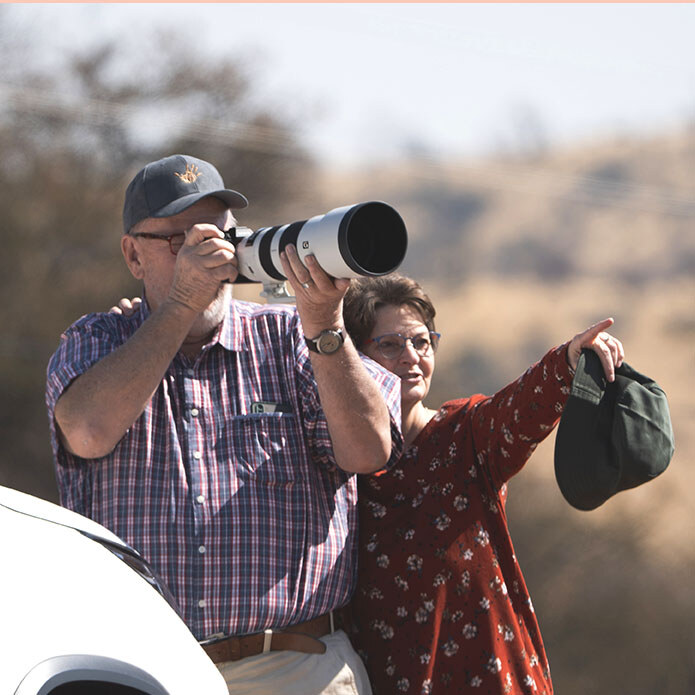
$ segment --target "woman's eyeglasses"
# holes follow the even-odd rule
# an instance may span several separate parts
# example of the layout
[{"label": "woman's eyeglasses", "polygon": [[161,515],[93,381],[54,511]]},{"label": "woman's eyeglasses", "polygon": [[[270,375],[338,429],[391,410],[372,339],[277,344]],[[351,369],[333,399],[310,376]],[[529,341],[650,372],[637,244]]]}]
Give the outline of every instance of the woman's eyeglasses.
[{"label": "woman's eyeglasses", "polygon": [[429,355],[430,351],[435,352],[442,334],[432,331],[427,334],[421,334],[413,336],[404,336],[399,333],[395,333],[387,334],[370,339],[367,343],[373,342],[376,343],[377,349],[382,356],[387,359],[395,359],[401,356],[405,349],[409,340],[414,350],[419,354],[423,356]]}]

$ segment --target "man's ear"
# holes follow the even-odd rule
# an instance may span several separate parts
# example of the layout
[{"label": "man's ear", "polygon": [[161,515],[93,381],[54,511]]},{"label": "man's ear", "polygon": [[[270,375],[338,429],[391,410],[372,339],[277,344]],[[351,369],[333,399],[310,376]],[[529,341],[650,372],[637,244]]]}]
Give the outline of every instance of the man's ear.
[{"label": "man's ear", "polygon": [[126,263],[132,275],[138,280],[142,280],[144,276],[144,269],[141,261],[141,257],[136,245],[134,236],[126,234],[122,236],[121,243],[122,252]]}]

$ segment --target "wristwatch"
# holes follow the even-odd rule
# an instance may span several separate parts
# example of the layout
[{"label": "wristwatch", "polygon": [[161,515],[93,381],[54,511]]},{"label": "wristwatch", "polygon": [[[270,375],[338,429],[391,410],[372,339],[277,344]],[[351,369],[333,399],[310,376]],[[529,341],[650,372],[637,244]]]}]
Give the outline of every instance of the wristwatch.
[{"label": "wristwatch", "polygon": [[309,350],[319,354],[328,355],[335,353],[344,343],[344,335],[342,329],[324,329],[315,339],[304,337]]}]

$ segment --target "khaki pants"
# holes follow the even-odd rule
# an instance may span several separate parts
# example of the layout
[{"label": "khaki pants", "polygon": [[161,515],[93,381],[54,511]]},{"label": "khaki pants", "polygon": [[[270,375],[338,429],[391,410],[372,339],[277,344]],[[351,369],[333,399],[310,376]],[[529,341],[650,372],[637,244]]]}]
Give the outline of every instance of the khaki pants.
[{"label": "khaki pants", "polygon": [[230,695],[372,695],[364,665],[352,647],[343,630],[339,630],[320,639],[328,646],[325,654],[308,654],[290,651],[269,652],[237,661],[220,663],[218,667],[226,681]]}]

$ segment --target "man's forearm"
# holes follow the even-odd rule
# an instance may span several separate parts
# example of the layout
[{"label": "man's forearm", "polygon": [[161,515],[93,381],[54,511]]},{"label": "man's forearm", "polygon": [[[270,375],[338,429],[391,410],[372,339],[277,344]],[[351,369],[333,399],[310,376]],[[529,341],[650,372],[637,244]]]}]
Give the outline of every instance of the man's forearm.
[{"label": "man's forearm", "polygon": [[385,401],[376,383],[368,373],[351,341],[347,339],[343,347],[336,353],[329,355],[310,354],[322,407],[326,417],[337,464],[345,471],[358,473],[368,473],[382,468],[389,459],[392,447],[390,417]]},{"label": "man's forearm", "polygon": [[[376,471],[388,463],[392,448],[390,414],[380,390],[365,368],[351,340],[347,337],[342,347],[336,352],[326,355],[311,352],[311,359],[322,407],[325,414],[337,464],[347,472],[366,473]],[[324,329],[343,329],[342,303],[350,281],[346,278],[332,278],[321,267],[312,253],[306,256],[303,264],[294,245],[289,244],[281,255],[283,270],[295,293],[297,307],[305,337],[319,336]]]},{"label": "man's forearm", "polygon": [[165,302],[152,314],[126,343],[94,365],[72,382],[56,403],[55,417],[63,445],[72,453],[84,458],[97,458],[109,453],[141,414],[159,385],[163,376],[186,336],[195,316],[191,310],[174,302]]}]

